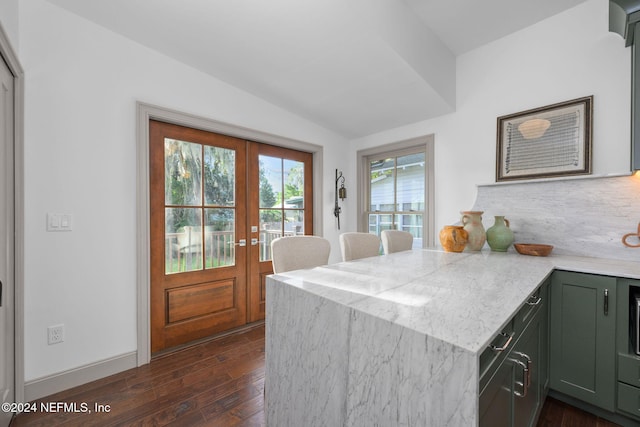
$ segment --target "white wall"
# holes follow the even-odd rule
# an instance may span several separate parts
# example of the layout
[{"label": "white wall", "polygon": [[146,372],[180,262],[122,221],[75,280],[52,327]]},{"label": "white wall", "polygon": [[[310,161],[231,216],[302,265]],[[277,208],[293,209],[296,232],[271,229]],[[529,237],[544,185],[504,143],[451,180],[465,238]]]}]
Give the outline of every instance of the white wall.
[{"label": "white wall", "polygon": [[[460,221],[459,211],[470,209],[475,200],[476,185],[495,182],[496,134],[496,117],[594,94],[593,155],[593,174],[600,175],[630,172],[630,49],[624,47],[622,37],[608,31],[608,0],[589,0],[579,6],[504,38],[458,57],[457,66],[457,111],[449,115],[384,132],[354,141],[352,149],[352,160],[358,150],[428,134],[435,134],[436,234],[442,226]],[[355,212],[349,209],[350,223],[355,228]],[[355,175],[355,159],[349,173]],[[504,206],[507,216],[509,206]]]},{"label": "white wall", "polygon": [[[27,382],[136,350],[136,100],[204,117],[324,146],[325,159],[323,192],[326,202],[323,208],[325,229],[337,248],[332,216],[334,168],[345,168],[347,160],[340,157],[337,150],[345,140],[305,120],[132,42],[41,0],[30,0],[21,4],[20,55],[26,78],[25,173],[26,224],[25,331],[25,378]],[[70,213],[74,215],[73,232],[45,232],[46,212]],[[60,323],[66,326],[65,342],[47,346],[46,327]]]},{"label": "white wall", "polygon": [[2,0],[0,3],[0,22],[11,43],[12,47],[17,51],[19,46],[19,4],[19,0]]},{"label": "white wall", "polygon": [[[332,214],[335,167],[344,171],[350,197],[343,202],[343,231],[356,229],[356,150],[434,133],[436,142],[436,229],[459,220],[459,211],[469,209],[475,200],[475,184],[494,182],[496,117],[586,95],[594,94],[594,174],[605,174],[629,171],[630,53],[618,35],[607,31],[607,0],[589,0],[581,6],[457,58],[457,113],[392,130],[354,141],[346,157],[342,138],[234,88],[85,21],[42,0],[29,0],[20,3],[19,55],[26,75],[26,120],[25,137],[26,177],[25,378],[29,381],[136,350],[135,205],[135,102],[141,101],[324,146],[323,215],[324,235],[333,242],[332,262],[339,259],[335,221]],[[47,212],[73,213],[75,230],[69,233],[46,233],[44,220]],[[46,326],[64,322],[67,331],[64,344],[46,345]],[[6,11],[0,8],[3,25]]]}]

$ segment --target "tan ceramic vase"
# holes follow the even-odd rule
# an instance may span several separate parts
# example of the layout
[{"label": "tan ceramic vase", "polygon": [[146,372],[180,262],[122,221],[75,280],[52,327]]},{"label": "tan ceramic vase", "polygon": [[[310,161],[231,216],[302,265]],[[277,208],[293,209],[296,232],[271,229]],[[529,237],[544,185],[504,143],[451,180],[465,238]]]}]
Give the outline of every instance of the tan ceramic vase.
[{"label": "tan ceramic vase", "polygon": [[480,251],[483,247],[486,241],[486,233],[482,221],[482,217],[483,211],[461,211],[462,217],[461,221],[465,230],[468,232],[468,242],[465,248],[470,251]]},{"label": "tan ceramic vase", "polygon": [[463,226],[447,225],[440,231],[439,236],[440,242],[443,248],[447,252],[462,252],[464,249],[468,239],[468,234],[466,230],[464,230]]}]

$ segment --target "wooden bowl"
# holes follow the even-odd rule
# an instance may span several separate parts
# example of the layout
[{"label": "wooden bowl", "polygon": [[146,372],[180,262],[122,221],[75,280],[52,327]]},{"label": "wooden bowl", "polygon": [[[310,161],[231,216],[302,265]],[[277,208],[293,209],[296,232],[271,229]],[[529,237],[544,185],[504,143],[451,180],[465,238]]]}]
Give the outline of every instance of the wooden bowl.
[{"label": "wooden bowl", "polygon": [[553,248],[553,245],[538,244],[516,243],[515,242],[514,246],[517,252],[524,255],[541,256],[548,256],[551,252]]}]

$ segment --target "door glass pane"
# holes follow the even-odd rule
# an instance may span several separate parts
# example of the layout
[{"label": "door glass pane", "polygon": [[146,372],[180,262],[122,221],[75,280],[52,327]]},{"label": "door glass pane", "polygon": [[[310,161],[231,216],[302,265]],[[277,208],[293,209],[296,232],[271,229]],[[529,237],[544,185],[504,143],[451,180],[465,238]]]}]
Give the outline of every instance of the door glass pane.
[{"label": "door glass pane", "polygon": [[205,204],[209,206],[235,206],[235,151],[223,148],[210,146],[204,146],[204,165],[205,169],[204,182]]},{"label": "door glass pane", "polygon": [[274,208],[282,207],[283,182],[282,159],[263,155],[259,155],[259,180],[260,208]]},{"label": "door glass pane", "polygon": [[396,210],[401,211],[409,211],[424,210],[425,184],[425,153],[417,153],[397,158],[397,187],[396,189],[398,206]]},{"label": "door glass pane", "polygon": [[202,146],[198,144],[181,141],[165,138],[164,146],[165,156],[165,205],[192,206],[201,205],[202,201],[201,195],[202,191],[201,177],[202,173]]},{"label": "door glass pane", "polygon": [[165,208],[165,272],[169,274],[173,273],[197,270],[202,268],[202,220],[201,209],[197,208]]},{"label": "door glass pane", "polygon": [[395,158],[388,158],[370,162],[370,211],[394,211],[395,195],[394,173],[395,163]]},{"label": "door glass pane", "polygon": [[284,175],[285,189],[284,208],[304,208],[303,202],[304,200],[304,164],[301,162],[285,159],[284,162]]},{"label": "door glass pane", "polygon": [[283,237],[283,219],[282,210],[268,209],[260,209],[260,227],[259,225],[260,235],[259,239],[260,243],[260,261],[267,261],[271,259],[270,249],[271,241],[279,237]]},{"label": "door glass pane", "polygon": [[304,210],[292,210],[288,209],[284,211],[285,213],[285,220],[284,224],[285,230],[285,235],[288,236],[300,235],[304,234]]},{"label": "door glass pane", "polygon": [[214,268],[235,265],[235,209],[205,209],[205,268]]},{"label": "door glass pane", "polygon": [[260,262],[271,260],[270,245],[273,240],[280,237],[304,234],[304,163],[298,161],[276,157],[259,155],[259,178],[260,222],[259,226],[260,234]]}]

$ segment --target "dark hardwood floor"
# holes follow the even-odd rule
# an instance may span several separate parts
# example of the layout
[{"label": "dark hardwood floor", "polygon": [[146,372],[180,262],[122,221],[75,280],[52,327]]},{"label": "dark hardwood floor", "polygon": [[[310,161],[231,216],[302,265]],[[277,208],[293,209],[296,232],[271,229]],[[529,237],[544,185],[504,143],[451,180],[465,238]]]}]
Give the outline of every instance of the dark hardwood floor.
[{"label": "dark hardwood floor", "polygon": [[[156,358],[149,364],[52,395],[35,402],[38,406],[38,412],[20,414],[12,422],[11,426],[131,426],[135,425],[176,426],[265,426],[263,407],[265,325],[261,325],[248,330],[209,341]],[[547,399],[537,427],[611,427],[615,425],[553,399]],[[60,412],[40,412],[40,402],[59,408]],[[102,405],[102,409],[109,412],[96,413],[96,405]],[[74,404],[79,412],[70,412]]]}]

